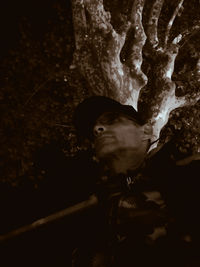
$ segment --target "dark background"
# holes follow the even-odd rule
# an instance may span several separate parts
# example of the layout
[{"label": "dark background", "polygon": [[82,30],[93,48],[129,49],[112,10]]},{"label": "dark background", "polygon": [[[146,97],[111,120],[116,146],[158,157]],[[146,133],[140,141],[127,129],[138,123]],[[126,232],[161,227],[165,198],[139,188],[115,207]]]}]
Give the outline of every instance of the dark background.
[{"label": "dark background", "polygon": [[[17,186],[20,178],[25,175],[37,188],[38,178],[33,178],[33,154],[44,145],[52,142],[58,144],[67,156],[73,156],[77,151],[77,142],[72,121],[72,116],[75,106],[89,94],[87,84],[72,63],[73,59],[74,41],[70,0],[30,1],[13,1],[9,0],[1,4],[1,24],[1,56],[1,88],[0,92],[1,110],[0,155],[2,159],[0,167],[1,171],[1,181]],[[200,116],[199,102],[193,107],[187,107],[173,111],[163,136],[176,137],[177,157],[184,157],[199,151],[199,123]],[[198,89],[197,79],[192,78],[190,72],[194,70],[200,48],[199,43],[199,36],[198,31],[181,49],[176,62],[173,78],[177,83],[177,91],[179,95],[191,92]],[[175,22],[172,33],[174,34],[196,23],[199,18],[199,4],[198,0],[184,1],[184,10]],[[160,29],[170,16],[173,5],[170,1],[166,1],[160,22]],[[119,5],[118,0],[111,3],[105,0],[106,8],[112,9],[113,19],[114,24],[115,13]],[[162,37],[164,31],[160,30],[158,34]],[[180,73],[184,67],[186,72]]]},{"label": "dark background", "polygon": [[[0,59],[1,79],[0,100],[1,104],[0,111],[1,115],[0,148],[0,234],[4,234],[9,231],[64,208],[70,204],[66,190],[68,183],[60,167],[63,160],[67,157],[75,155],[77,151],[77,143],[72,122],[72,115],[75,107],[85,96],[86,91],[83,87],[84,83],[77,72],[69,69],[72,59],[74,47],[70,1],[45,1],[9,1],[1,3],[0,14],[0,32],[1,40]],[[39,230],[0,245],[0,266],[13,266],[13,264],[24,266],[69,266],[68,257],[71,253],[71,223],[68,219]],[[48,168],[53,165],[53,175],[47,175],[44,170],[44,165]],[[70,166],[70,162],[65,163]]]},{"label": "dark background", "polygon": [[[1,127],[0,134],[0,172],[1,226],[0,234],[15,228],[63,207],[65,202],[58,198],[59,192],[64,195],[63,179],[59,180],[59,173],[50,181],[43,170],[39,166],[40,161],[45,160],[59,168],[58,159],[75,156],[82,148],[78,146],[72,119],[72,115],[77,104],[89,95],[86,81],[81,76],[76,68],[72,65],[74,45],[73,27],[70,0],[64,0],[21,1],[8,0],[1,3],[0,10],[1,47],[0,52],[1,61],[0,66],[1,79],[0,100]],[[163,135],[175,139],[173,153],[179,159],[200,151],[200,106],[198,102],[195,106],[177,110],[173,112]],[[25,236],[21,241],[28,255],[33,255],[33,248],[40,244],[34,254],[43,256],[55,250],[56,244],[62,242],[58,239],[62,236],[62,241],[66,242],[67,236],[65,222],[61,222],[62,226],[55,225],[45,229],[37,235]],[[198,39],[196,36],[181,49],[182,55],[178,59],[177,71],[184,64],[188,65],[187,70],[191,70],[195,63],[191,60],[200,49]],[[192,16],[194,22],[197,15],[198,1],[186,1],[184,17],[181,25],[186,24]],[[179,81],[179,92],[183,83],[187,85],[187,93],[197,85],[192,83],[185,73],[185,80]],[[52,235],[52,247],[43,254],[42,248],[51,242],[49,231]],[[60,259],[65,258],[65,248],[60,246]],[[26,246],[31,239],[33,247],[29,250]],[[178,22],[175,26],[175,32],[179,30]],[[12,249],[18,245],[13,240]],[[40,266],[50,266],[42,262]],[[17,249],[14,254],[20,255]],[[59,234],[56,230],[60,227]],[[105,1],[109,7],[109,1]]]}]

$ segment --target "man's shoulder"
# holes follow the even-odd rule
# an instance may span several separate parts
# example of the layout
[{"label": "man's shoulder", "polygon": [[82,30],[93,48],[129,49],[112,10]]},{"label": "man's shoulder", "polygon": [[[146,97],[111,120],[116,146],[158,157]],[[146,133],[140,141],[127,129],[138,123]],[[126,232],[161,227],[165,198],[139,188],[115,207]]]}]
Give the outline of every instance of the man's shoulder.
[{"label": "man's shoulder", "polygon": [[190,178],[189,177],[192,179],[199,176],[198,175],[200,168],[200,153],[198,153],[191,155],[186,156],[182,155],[178,155],[177,149],[174,144],[175,143],[170,142],[166,144],[162,146],[163,147],[151,155],[150,156],[147,160],[146,169],[146,173],[150,175],[151,176],[158,176],[163,183],[164,179],[170,180],[171,178],[175,183],[175,180],[179,180],[181,176],[182,180]]}]

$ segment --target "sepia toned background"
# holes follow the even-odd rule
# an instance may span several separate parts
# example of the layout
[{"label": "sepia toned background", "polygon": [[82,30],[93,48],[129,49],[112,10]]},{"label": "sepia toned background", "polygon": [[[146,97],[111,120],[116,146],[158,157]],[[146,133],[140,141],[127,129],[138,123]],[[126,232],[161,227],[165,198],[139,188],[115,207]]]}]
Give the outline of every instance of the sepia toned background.
[{"label": "sepia toned background", "polygon": [[[1,27],[0,71],[1,75],[0,102],[1,125],[0,130],[0,189],[2,216],[2,232],[12,229],[14,225],[19,226],[45,213],[30,210],[31,205],[27,208],[27,218],[18,218],[16,214],[10,215],[14,209],[15,196],[21,195],[21,199],[16,205],[24,205],[27,198],[34,208],[35,195],[49,185],[44,172],[37,167],[40,157],[40,151],[46,151],[44,155],[55,154],[50,160],[53,165],[58,151],[62,151],[66,157],[73,157],[80,151],[85,150],[85,147],[81,147],[78,143],[73,123],[73,113],[77,105],[91,93],[85,80],[80,74],[78,69],[73,64],[73,54],[75,47],[72,18],[71,4],[69,0],[18,1],[8,0],[1,4],[0,29]],[[171,152],[177,160],[191,155],[200,152],[200,101],[196,105],[175,110],[171,113],[169,121],[162,133],[161,139],[174,140],[174,146]],[[192,72],[195,68],[197,60],[200,56],[200,33],[197,31],[183,44],[176,61],[174,74],[172,78],[177,82],[177,95],[183,95],[199,89],[197,79],[193,79]],[[198,0],[185,0],[182,12],[177,18],[174,24],[173,31],[174,36],[181,31],[200,22],[200,4]],[[124,16],[115,16],[120,8],[120,1],[104,0],[106,9],[111,11],[113,25],[116,30],[123,22]],[[173,1],[167,0],[164,7],[165,12],[161,14],[159,36],[163,36],[162,26],[168,19],[174,6]],[[57,209],[55,204],[55,208],[49,208],[49,212]],[[43,193],[40,193],[37,202],[41,198]],[[148,101],[143,95],[143,102]],[[58,183],[55,179],[51,184]],[[24,207],[20,214],[26,211]]]}]

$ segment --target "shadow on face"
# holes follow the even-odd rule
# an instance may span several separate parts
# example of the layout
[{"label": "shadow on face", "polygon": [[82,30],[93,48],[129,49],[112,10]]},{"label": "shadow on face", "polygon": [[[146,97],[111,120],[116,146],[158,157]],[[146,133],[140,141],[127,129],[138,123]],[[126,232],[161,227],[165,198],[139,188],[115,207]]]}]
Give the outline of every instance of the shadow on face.
[{"label": "shadow on face", "polygon": [[136,123],[133,119],[121,113],[115,112],[106,112],[101,115],[97,120],[95,124],[93,129],[94,141],[94,146],[96,154],[97,159],[109,163],[116,168],[121,170],[126,171],[126,169],[134,169],[138,168],[143,161],[147,153],[148,148],[149,144],[150,132],[150,128],[147,132],[147,125],[140,125]]}]

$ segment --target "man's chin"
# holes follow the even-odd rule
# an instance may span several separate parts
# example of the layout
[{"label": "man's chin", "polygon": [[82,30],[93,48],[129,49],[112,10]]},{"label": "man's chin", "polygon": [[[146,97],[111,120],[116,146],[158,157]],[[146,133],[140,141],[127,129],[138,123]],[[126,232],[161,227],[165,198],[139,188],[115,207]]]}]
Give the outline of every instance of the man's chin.
[{"label": "man's chin", "polygon": [[135,151],[133,154],[131,150],[127,151],[127,148],[124,154],[124,151],[120,149],[120,150],[107,151],[107,153],[103,153],[103,151],[97,155],[97,157],[101,163],[103,163],[106,167],[111,169],[116,173],[126,173],[129,171],[133,171],[138,168],[139,168],[143,161],[143,157],[138,156],[140,155],[135,155]]},{"label": "man's chin", "polygon": [[107,161],[107,160],[111,161],[117,158],[118,157],[118,153],[116,149],[108,149],[108,148],[104,150],[103,149],[101,150],[96,153],[97,157],[100,161]]},{"label": "man's chin", "polygon": [[[101,149],[97,151],[96,152],[97,157],[101,160],[106,160],[119,159],[130,158],[130,155],[135,157],[135,153],[136,153],[135,149],[132,148],[111,146],[107,146],[107,147]],[[137,156],[136,157],[137,159]]]}]

